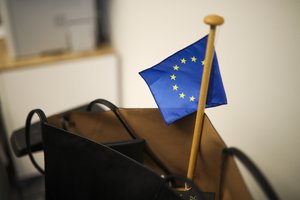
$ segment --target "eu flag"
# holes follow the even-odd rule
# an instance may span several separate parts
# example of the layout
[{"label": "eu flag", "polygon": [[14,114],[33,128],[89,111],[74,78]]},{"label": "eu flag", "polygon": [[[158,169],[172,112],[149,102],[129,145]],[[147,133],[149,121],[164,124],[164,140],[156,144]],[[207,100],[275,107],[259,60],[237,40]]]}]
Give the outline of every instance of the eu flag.
[{"label": "eu flag", "polygon": [[[168,125],[177,120],[196,111],[198,106],[203,69],[205,61],[205,54],[208,35],[205,37],[172,55],[156,65],[139,73],[147,83],[165,121]],[[222,81],[219,69],[216,53],[215,52],[213,59],[207,97],[206,108],[218,106],[223,104],[227,104],[227,100]]]}]

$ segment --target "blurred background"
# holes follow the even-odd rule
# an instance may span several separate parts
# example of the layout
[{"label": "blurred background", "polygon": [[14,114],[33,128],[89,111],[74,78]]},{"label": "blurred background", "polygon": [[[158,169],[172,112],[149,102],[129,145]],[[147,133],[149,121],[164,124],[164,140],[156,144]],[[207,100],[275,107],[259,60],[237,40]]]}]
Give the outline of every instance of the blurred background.
[{"label": "blurred background", "polygon": [[[125,1],[117,0],[1,0],[0,9],[1,16],[0,35],[0,103],[6,135],[8,140],[13,131],[24,126],[27,114],[31,109],[42,108],[48,116],[85,103],[97,98],[104,98],[122,107],[157,107],[146,84],[138,74],[142,70],[151,67],[170,55],[208,34],[209,27],[203,23],[203,18],[210,13],[224,16],[225,22],[218,30],[215,45],[224,85],[228,100],[228,105],[205,110],[210,119],[227,145],[238,147],[251,157],[264,173],[282,199],[300,199],[299,185],[300,149],[300,88],[300,68],[298,62],[300,46],[300,0],[268,0],[262,1],[230,0],[226,1],[208,0],[169,0],[161,1],[129,0]],[[17,158],[11,153],[18,179],[25,179],[37,175],[27,157]],[[242,169],[246,181],[255,199],[266,199],[249,175]],[[42,164],[42,154],[38,154],[39,159]]]}]

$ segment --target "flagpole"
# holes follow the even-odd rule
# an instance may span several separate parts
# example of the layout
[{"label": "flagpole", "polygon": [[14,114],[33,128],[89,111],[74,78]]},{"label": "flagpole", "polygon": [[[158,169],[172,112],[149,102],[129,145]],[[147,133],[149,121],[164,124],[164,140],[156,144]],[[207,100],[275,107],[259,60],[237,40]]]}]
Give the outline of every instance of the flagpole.
[{"label": "flagpole", "polygon": [[203,126],[204,112],[205,107],[206,103],[208,87],[209,83],[211,69],[212,61],[214,53],[214,42],[216,30],[216,26],[221,25],[224,23],[224,19],[220,16],[216,15],[209,15],[204,18],[204,22],[209,25],[210,25],[210,29],[208,37],[206,52],[205,58],[204,67],[200,92],[200,96],[198,106],[198,110],[197,112],[195,125],[191,149],[189,163],[188,167],[187,178],[193,180],[195,168],[196,167],[197,157],[199,149],[200,140]]}]

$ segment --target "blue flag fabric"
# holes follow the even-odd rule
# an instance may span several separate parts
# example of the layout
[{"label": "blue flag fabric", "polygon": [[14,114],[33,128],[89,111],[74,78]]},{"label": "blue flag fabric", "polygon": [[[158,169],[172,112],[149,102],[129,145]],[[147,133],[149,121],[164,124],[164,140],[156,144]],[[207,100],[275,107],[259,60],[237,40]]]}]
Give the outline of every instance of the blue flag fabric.
[{"label": "blue flag fabric", "polygon": [[[172,55],[156,65],[139,73],[147,83],[165,121],[168,125],[177,120],[196,111],[197,112],[204,63],[207,40],[208,36],[205,37]],[[210,79],[207,97],[206,108],[227,104],[227,100],[220,73],[216,54],[214,54]]]}]

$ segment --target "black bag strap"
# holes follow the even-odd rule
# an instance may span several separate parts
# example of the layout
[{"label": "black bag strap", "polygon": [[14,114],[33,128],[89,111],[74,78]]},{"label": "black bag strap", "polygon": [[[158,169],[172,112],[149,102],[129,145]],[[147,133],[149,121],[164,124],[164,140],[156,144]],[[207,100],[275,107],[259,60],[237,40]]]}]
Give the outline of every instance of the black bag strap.
[{"label": "black bag strap", "polygon": [[26,120],[25,131],[26,146],[29,157],[33,165],[41,174],[45,174],[45,172],[39,165],[36,161],[32,153],[31,146],[30,135],[31,121],[34,114],[37,114],[39,118],[41,123],[47,123],[47,119],[45,114],[44,113],[41,109],[35,109],[31,111],[30,111],[28,115]]},{"label": "black bag strap", "polygon": [[112,111],[119,121],[123,126],[131,137],[135,139],[137,138],[132,132],[129,128],[125,122],[120,116],[117,111],[118,107],[112,103],[104,99],[97,99],[93,101],[87,106],[87,111],[91,111],[93,106],[96,104],[100,104],[105,106],[109,108]]},{"label": "black bag strap", "polygon": [[[225,165],[225,161],[228,155],[229,156],[234,156],[245,166],[255,179],[258,184],[268,198],[268,199],[273,200],[278,200],[279,198],[269,182],[268,181],[263,174],[250,158],[247,157],[243,152],[238,149],[234,147],[229,147],[231,148],[225,148],[222,153],[222,160],[221,179],[220,184],[222,184],[222,173]],[[221,186],[220,189],[221,191]]]},{"label": "black bag strap", "polygon": [[[96,104],[101,104],[107,107],[112,111],[123,126],[132,138],[135,139],[140,139],[142,138],[138,138],[134,133],[129,127],[125,121],[118,112],[118,107],[112,103],[104,99],[97,99],[93,101],[87,106],[87,111],[91,111],[92,107]],[[145,153],[163,170],[166,174],[170,174],[170,172],[168,168],[163,164],[151,150],[146,144],[146,146]]]}]

